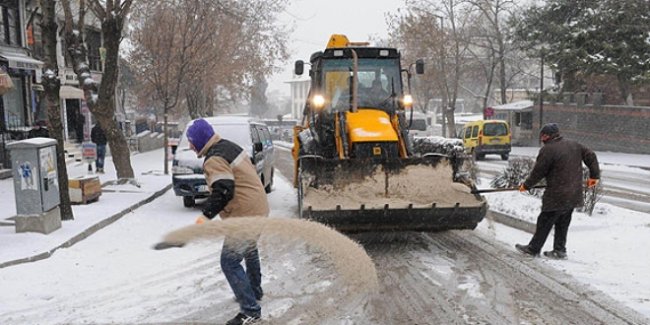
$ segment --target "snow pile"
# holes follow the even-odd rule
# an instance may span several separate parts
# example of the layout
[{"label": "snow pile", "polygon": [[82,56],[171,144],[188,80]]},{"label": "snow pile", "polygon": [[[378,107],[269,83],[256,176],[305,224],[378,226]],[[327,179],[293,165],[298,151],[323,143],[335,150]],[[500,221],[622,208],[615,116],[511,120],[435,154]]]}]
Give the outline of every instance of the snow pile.
[{"label": "snow pile", "polygon": [[463,141],[460,139],[455,139],[447,138],[436,136],[430,136],[428,137],[414,137],[412,145],[413,147],[413,152],[417,155],[423,155],[429,153],[434,153],[446,155],[462,154],[464,152]]}]

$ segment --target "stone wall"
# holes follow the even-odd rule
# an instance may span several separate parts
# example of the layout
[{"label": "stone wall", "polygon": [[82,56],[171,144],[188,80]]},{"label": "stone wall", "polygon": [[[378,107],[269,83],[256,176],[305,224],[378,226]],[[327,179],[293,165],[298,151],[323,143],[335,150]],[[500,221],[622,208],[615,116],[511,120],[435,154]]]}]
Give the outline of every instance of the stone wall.
[{"label": "stone wall", "polygon": [[[543,106],[543,123],[555,122],[559,124],[561,132],[565,137],[579,141],[594,150],[633,153],[650,154],[650,107],[605,105],[593,104],[586,104],[586,100],[579,98],[575,104],[566,102],[554,103],[545,102]],[[533,136],[539,134],[540,120],[540,114],[539,103],[533,109]],[[531,145],[538,141],[537,137],[530,139]]]},{"label": "stone wall", "polygon": [[164,133],[152,132],[147,130],[137,134],[135,137],[137,144],[137,150],[140,152],[144,152],[162,148],[164,144]]}]

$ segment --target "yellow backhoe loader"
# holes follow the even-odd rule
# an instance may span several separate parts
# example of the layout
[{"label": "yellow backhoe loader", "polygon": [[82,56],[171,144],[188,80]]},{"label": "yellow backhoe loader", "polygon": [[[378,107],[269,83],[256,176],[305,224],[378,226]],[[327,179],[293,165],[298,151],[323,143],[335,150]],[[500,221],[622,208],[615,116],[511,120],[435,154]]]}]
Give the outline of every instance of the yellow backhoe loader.
[{"label": "yellow backhoe loader", "polygon": [[[487,206],[485,198],[470,192],[476,188],[463,174],[461,169],[466,158],[462,150],[415,152],[408,133],[413,99],[404,88],[401,76],[406,75],[409,86],[411,78],[410,68],[414,65],[417,74],[423,74],[425,64],[420,60],[405,69],[401,69],[400,54],[395,48],[371,47],[366,43],[350,42],[345,35],[332,35],[325,50],[314,53],[310,59],[310,88],[303,112],[302,123],[294,128],[294,146],[292,152],[295,162],[294,184],[297,188],[300,216],[327,224],[346,232],[415,230],[430,231],[453,229],[474,229],[486,214]],[[298,76],[304,74],[305,62],[296,60],[294,71]]]}]

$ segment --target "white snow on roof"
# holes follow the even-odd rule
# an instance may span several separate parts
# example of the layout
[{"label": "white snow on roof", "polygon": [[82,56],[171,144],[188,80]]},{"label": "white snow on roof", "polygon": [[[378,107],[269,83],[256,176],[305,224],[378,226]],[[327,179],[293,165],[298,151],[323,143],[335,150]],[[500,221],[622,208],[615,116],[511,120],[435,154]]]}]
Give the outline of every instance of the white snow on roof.
[{"label": "white snow on roof", "polygon": [[493,109],[498,110],[521,110],[529,108],[532,108],[534,104],[533,101],[529,100],[521,100],[523,101],[519,101],[500,105],[492,106]]},{"label": "white snow on roof", "polygon": [[475,121],[482,120],[484,115],[480,114],[466,114],[460,113],[462,114],[455,114],[454,118],[456,124],[462,124]]},{"label": "white snow on roof", "polygon": [[[203,118],[211,125],[220,124],[246,124],[251,121],[255,121],[255,119],[249,116],[226,115],[225,116],[207,117]],[[193,124],[192,120],[189,124]]]}]

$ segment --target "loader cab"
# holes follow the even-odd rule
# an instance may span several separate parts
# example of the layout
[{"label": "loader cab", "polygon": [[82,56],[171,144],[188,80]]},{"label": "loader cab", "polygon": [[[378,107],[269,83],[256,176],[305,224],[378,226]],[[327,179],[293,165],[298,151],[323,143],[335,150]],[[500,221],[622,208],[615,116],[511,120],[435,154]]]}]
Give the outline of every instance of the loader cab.
[{"label": "loader cab", "polygon": [[[400,100],[404,94],[399,57],[399,53],[395,49],[373,48],[338,48],[336,49],[328,49],[324,52],[319,52],[312,56],[311,62],[312,66],[312,82],[311,87],[313,96],[321,96],[323,100],[323,111],[336,112],[353,110],[354,87],[356,82],[357,109],[379,109],[390,113],[403,108]],[[352,51],[356,52],[357,60],[356,79],[354,69],[354,61]]]}]

